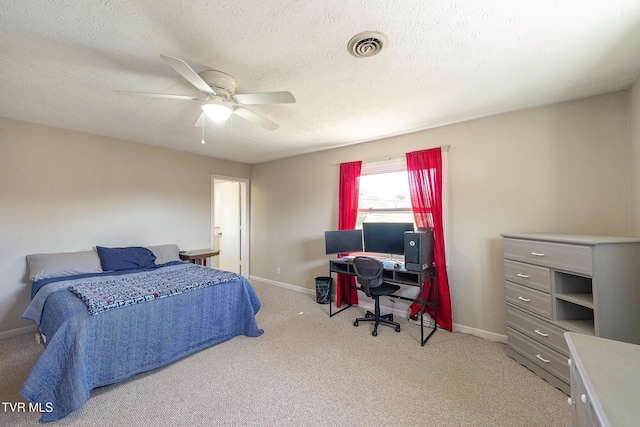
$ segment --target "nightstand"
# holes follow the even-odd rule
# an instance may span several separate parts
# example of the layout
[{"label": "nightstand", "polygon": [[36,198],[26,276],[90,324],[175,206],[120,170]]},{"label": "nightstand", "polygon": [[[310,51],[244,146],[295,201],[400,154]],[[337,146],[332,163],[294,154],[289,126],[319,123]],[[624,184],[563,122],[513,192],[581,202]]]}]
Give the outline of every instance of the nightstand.
[{"label": "nightstand", "polygon": [[180,252],[179,255],[180,259],[184,261],[189,261],[192,263],[200,265],[207,266],[207,258],[219,255],[220,251],[211,249],[199,249],[201,250],[184,251]]}]

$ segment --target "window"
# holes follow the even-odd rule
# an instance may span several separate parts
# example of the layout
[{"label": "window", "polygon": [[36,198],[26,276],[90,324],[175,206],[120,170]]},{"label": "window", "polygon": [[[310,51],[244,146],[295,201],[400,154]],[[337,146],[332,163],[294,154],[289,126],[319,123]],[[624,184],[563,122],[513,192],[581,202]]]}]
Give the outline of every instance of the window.
[{"label": "window", "polygon": [[387,159],[383,161],[363,163],[360,179],[360,190],[356,228],[362,228],[362,222],[414,222],[411,204],[405,158],[403,156],[393,159]]}]

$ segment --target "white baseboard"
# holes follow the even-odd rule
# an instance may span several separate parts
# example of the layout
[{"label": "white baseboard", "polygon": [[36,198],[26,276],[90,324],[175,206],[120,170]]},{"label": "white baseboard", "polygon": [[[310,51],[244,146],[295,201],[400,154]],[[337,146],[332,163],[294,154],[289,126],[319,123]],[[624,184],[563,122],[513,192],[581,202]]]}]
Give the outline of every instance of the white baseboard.
[{"label": "white baseboard", "polygon": [[254,280],[262,282],[268,284],[284,288],[311,295],[315,295],[315,290],[310,289],[303,287],[292,285],[282,282],[275,281],[254,276],[250,275],[248,280]]},{"label": "white baseboard", "polygon": [[38,330],[36,326],[37,325],[32,325],[28,326],[16,329],[0,332],[0,340],[29,333],[37,332]]},{"label": "white baseboard", "polygon": [[[507,343],[507,336],[502,334],[498,334],[491,332],[453,323],[452,328],[453,332],[459,332],[479,337],[487,340],[496,342]],[[311,295],[315,295],[315,290],[272,280],[254,276],[249,276],[249,279],[259,281],[268,284],[307,294]],[[392,312],[395,316],[403,318],[408,318],[409,313],[405,310],[397,309],[393,307],[385,306],[385,309]],[[366,301],[359,301],[358,306],[371,311],[375,309],[373,303]]]},{"label": "white baseboard", "polygon": [[507,335],[499,334],[462,325],[456,324],[452,325],[453,332],[457,332],[464,333],[482,338],[491,341],[503,343],[507,344]]}]

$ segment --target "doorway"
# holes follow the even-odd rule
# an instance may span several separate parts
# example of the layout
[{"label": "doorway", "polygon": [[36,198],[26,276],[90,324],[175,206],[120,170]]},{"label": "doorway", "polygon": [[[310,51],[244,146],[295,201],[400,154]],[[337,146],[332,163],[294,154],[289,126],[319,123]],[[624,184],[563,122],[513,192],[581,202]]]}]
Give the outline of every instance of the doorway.
[{"label": "doorway", "polygon": [[212,247],[221,251],[213,260],[213,266],[220,269],[237,273],[247,277],[249,273],[249,257],[248,196],[248,180],[244,179],[212,175]]}]

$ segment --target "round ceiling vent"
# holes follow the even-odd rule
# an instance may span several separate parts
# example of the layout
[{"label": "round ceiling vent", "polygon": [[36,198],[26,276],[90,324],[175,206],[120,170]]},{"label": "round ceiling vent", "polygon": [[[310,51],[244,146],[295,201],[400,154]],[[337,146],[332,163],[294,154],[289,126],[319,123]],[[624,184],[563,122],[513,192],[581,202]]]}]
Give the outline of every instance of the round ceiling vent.
[{"label": "round ceiling vent", "polygon": [[351,55],[359,58],[372,56],[378,54],[382,49],[388,45],[388,40],[387,36],[379,32],[371,31],[366,32],[362,32],[351,38],[348,44],[348,50]]}]

